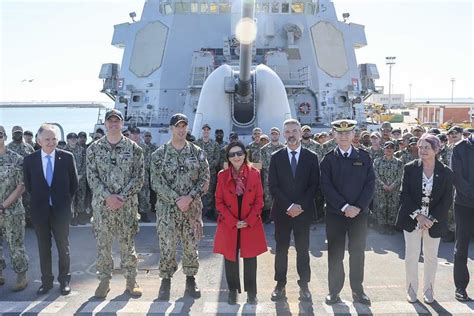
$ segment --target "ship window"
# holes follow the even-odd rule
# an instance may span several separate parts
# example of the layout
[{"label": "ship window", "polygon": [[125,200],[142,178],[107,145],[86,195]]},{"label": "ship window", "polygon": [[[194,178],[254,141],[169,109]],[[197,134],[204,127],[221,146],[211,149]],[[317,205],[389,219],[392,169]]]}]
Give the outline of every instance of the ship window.
[{"label": "ship window", "polygon": [[194,2],[190,4],[191,6],[191,12],[194,13],[198,13],[199,9],[199,7],[198,3],[194,3]]},{"label": "ship window", "polygon": [[289,3],[282,3],[281,5],[282,11],[280,12],[285,13],[289,13]]},{"label": "ship window", "polygon": [[132,101],[135,102],[139,102],[140,100],[140,96],[139,95],[135,95],[132,97]]},{"label": "ship window", "polygon": [[272,2],[271,12],[274,13],[279,13],[280,11],[280,3],[276,2],[274,2],[273,4]]},{"label": "ship window", "polygon": [[220,10],[219,8],[220,13],[230,13],[231,11],[231,4],[229,3],[221,3],[219,4]]},{"label": "ship window", "polygon": [[303,13],[304,11],[304,3],[292,3],[291,8],[292,13]]},{"label": "ship window", "polygon": [[210,11],[210,13],[218,13],[218,5],[215,3],[210,3],[209,7]]},{"label": "ship window", "polygon": [[207,13],[209,8],[207,3],[200,3],[200,12],[203,13]]},{"label": "ship window", "polygon": [[178,13],[188,13],[190,10],[190,3],[182,2],[177,2],[175,5],[175,12]]},{"label": "ship window", "polygon": [[171,5],[172,4],[166,3],[164,5],[164,13],[165,15],[169,15],[173,14],[173,9]]}]

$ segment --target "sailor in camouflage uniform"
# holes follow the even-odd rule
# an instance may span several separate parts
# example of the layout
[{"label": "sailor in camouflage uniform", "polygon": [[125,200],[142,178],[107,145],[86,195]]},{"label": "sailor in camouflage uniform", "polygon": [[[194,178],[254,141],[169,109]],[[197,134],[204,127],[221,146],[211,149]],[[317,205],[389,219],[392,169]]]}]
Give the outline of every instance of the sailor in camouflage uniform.
[{"label": "sailor in camouflage uniform", "polygon": [[408,148],[402,150],[397,151],[394,156],[402,161],[403,165],[404,165],[416,159],[418,159],[418,151],[417,144],[419,139],[417,137],[413,137],[409,139],[409,143]]},{"label": "sailor in camouflage uniform", "polygon": [[371,146],[366,149],[373,162],[376,158],[380,158],[384,156],[384,151],[381,146],[381,135],[377,132],[372,132],[370,136],[371,144]]},{"label": "sailor in camouflage uniform", "polygon": [[176,260],[177,242],[181,242],[183,250],[182,263],[183,271],[186,276],[186,293],[195,298],[200,297],[200,291],[197,287],[194,276],[197,274],[199,266],[198,255],[198,242],[202,237],[202,204],[201,197],[207,192],[209,183],[209,168],[205,153],[202,149],[186,140],[186,135],[188,128],[188,119],[184,114],[178,113],[170,118],[170,128],[172,137],[169,142],[161,146],[153,153],[151,161],[151,184],[153,189],[157,194],[156,208],[157,212],[157,230],[159,237],[160,256],[159,265],[159,272],[162,279],[158,297],[159,300],[169,300],[170,293],[171,279],[178,267]]},{"label": "sailor in camouflage uniform", "polygon": [[0,285],[4,285],[5,281],[2,272],[6,267],[6,263],[3,256],[3,239],[5,239],[9,247],[12,267],[17,275],[17,281],[11,290],[16,291],[20,291],[26,288],[28,284],[26,273],[28,269],[28,259],[24,244],[25,228],[25,212],[22,204],[21,195],[24,190],[22,165],[23,163],[23,157],[6,148],[5,143],[7,137],[4,127],[0,125]]},{"label": "sailor in camouflage uniform", "polygon": [[268,173],[271,157],[273,153],[284,147],[284,144],[279,141],[280,137],[280,130],[276,127],[272,127],[270,131],[270,136],[271,142],[261,148],[262,167],[261,172],[262,181],[264,192],[264,205],[262,213],[262,221],[265,223],[271,223],[270,215],[270,211],[272,206],[272,201],[273,201],[269,187],[268,178]]},{"label": "sailor in camouflage uniform", "polygon": [[215,207],[215,193],[217,181],[217,171],[220,159],[220,148],[219,144],[210,138],[211,127],[207,123],[202,126],[202,137],[195,141],[195,144],[202,149],[206,153],[206,157],[209,165],[210,175],[209,189],[207,193],[203,195],[202,200],[204,209],[204,213],[208,219],[215,220],[217,219],[217,215]]},{"label": "sailor in camouflage uniform", "polygon": [[134,238],[139,229],[138,222],[139,218],[138,211],[138,194],[144,182],[144,159],[142,149],[135,143],[121,134],[121,130],[123,126],[123,117],[120,111],[114,109],[107,112],[105,118],[105,125],[107,129],[107,135],[92,143],[87,150],[87,178],[92,191],[93,229],[97,242],[97,269],[100,282],[95,292],[95,296],[99,298],[105,298],[110,289],[110,281],[113,269],[112,247],[114,236],[118,238],[121,251],[121,265],[126,281],[126,290],[133,296],[140,296],[142,291],[136,281],[137,269],[137,258]]},{"label": "sailor in camouflage uniform", "polygon": [[376,178],[376,182],[373,209],[376,221],[382,233],[393,233],[398,211],[399,199],[399,189],[401,184],[401,180],[403,172],[403,163],[392,155],[394,155],[395,144],[391,141],[384,142],[384,156],[381,158],[376,158],[374,162],[374,170]]},{"label": "sailor in camouflage uniform", "polygon": [[321,161],[324,155],[324,151],[321,145],[312,139],[311,131],[311,127],[307,125],[306,125],[301,128],[303,133],[302,135],[301,146],[314,152],[318,157],[318,161]]},{"label": "sailor in camouflage uniform", "polygon": [[[34,151],[33,147],[23,141],[23,130],[21,126],[14,126],[12,129],[12,135],[13,141],[7,145],[7,149],[11,150],[24,158],[28,155],[32,154]],[[28,192],[24,192],[22,196],[22,201],[25,211],[25,215],[26,223],[28,227],[32,227],[30,219],[30,196]]]},{"label": "sailor in camouflage uniform", "polygon": [[150,147],[140,140],[141,130],[137,127],[132,127],[128,130],[130,131],[130,136],[129,138],[142,148],[143,152],[145,173],[143,185],[138,195],[138,203],[139,207],[138,210],[140,217],[140,221],[148,223],[152,221],[149,218],[147,213],[151,210],[150,197],[150,167],[151,156]]},{"label": "sailor in camouflage uniform", "polygon": [[69,133],[66,138],[67,138],[67,145],[63,149],[72,153],[75,159],[76,167],[77,170],[79,183],[78,188],[74,196],[72,208],[74,213],[71,221],[71,225],[75,226],[79,223],[82,225],[87,224],[88,218],[86,211],[86,150],[82,147],[77,144],[78,138],[77,134],[73,133]]},{"label": "sailor in camouflage uniform", "polygon": [[248,146],[247,149],[248,157],[248,161],[254,163],[260,163],[261,161],[261,155],[260,150],[262,146],[260,139],[262,132],[261,128],[255,127],[252,132],[253,140]]}]

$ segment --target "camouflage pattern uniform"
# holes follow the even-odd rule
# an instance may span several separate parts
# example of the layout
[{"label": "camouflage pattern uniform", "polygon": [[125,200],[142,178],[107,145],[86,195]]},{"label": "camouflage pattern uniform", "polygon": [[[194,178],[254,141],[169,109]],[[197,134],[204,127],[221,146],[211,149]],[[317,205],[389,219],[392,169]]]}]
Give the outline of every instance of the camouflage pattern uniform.
[{"label": "camouflage pattern uniform", "polygon": [[[403,172],[403,164],[399,159],[395,158],[388,160],[384,157],[375,159],[374,164],[374,170],[376,178],[376,184],[374,197],[373,210],[376,220],[379,225],[387,225],[394,226],[398,212],[399,200],[399,189],[401,184],[401,180]],[[395,184],[394,189],[390,192],[386,192],[383,188],[384,184],[390,185]]]},{"label": "camouflage pattern uniform", "polygon": [[306,143],[302,141],[301,140],[301,145],[302,147],[312,151],[318,156],[318,160],[320,163],[325,154],[324,151],[323,146],[311,139],[308,139],[310,140]]},{"label": "camouflage pattern uniform", "polygon": [[[10,251],[11,262],[13,270],[17,273],[26,272],[28,269],[28,259],[24,245],[25,227],[25,211],[23,207],[21,197],[0,215],[0,271],[6,269],[6,264],[3,255],[3,238],[7,241]],[[18,184],[23,183],[23,157],[10,150],[7,149],[5,154],[0,155],[0,202],[5,201],[8,197],[16,188]]]},{"label": "camouflage pattern uniform", "polygon": [[276,145],[275,145],[270,142],[261,148],[261,152],[262,166],[261,173],[262,181],[264,192],[264,205],[263,210],[270,210],[272,205],[272,198],[269,187],[268,178],[268,173],[271,157],[273,153],[284,147],[284,144],[280,142]]},{"label": "camouflage pattern uniform", "polygon": [[194,143],[199,147],[206,153],[206,157],[209,165],[210,177],[209,188],[208,192],[204,195],[202,197],[203,206],[205,211],[210,211],[215,213],[215,194],[217,179],[217,170],[219,166],[220,158],[220,153],[221,149],[218,143],[211,139],[207,143],[201,138]]},{"label": "camouflage pattern uniform", "polygon": [[[97,265],[98,276],[101,281],[111,278],[113,269],[112,247],[114,236],[118,237],[121,253],[121,267],[127,280],[137,277],[137,260],[134,237],[138,232],[139,228],[138,223],[139,218],[138,211],[138,194],[144,182],[144,159],[142,149],[135,143],[124,136],[115,146],[110,145],[106,137],[102,138],[91,144],[87,150],[87,179],[92,191],[92,203],[93,215],[92,224],[94,233],[97,240]],[[123,207],[115,211],[107,210],[105,200],[110,194],[118,194],[126,199]]]},{"label": "camouflage pattern uniform", "polygon": [[[448,150],[448,146],[444,146],[439,152],[437,156],[438,160],[441,162],[445,165],[449,166]],[[451,153],[452,155],[452,150]]]},{"label": "camouflage pattern uniform", "polygon": [[252,142],[248,145],[247,149],[248,157],[248,161],[256,163],[261,162],[261,155],[260,151],[262,146],[262,143],[260,142],[258,143]]},{"label": "camouflage pattern uniform", "polygon": [[73,204],[73,210],[76,216],[80,213],[86,212],[86,188],[87,184],[86,175],[86,150],[82,147],[77,144],[74,148],[67,144],[64,150],[71,152],[74,156],[77,170],[79,183],[78,188],[75,194]]},{"label": "camouflage pattern uniform", "polygon": [[138,195],[139,213],[146,213],[151,210],[150,197],[150,171],[151,153],[152,155],[151,147],[142,142],[137,144],[142,148],[143,152],[144,160],[144,180],[143,185],[140,190]]},{"label": "camouflage pattern uniform", "polygon": [[[9,149],[23,157],[23,158],[30,154],[31,154],[35,151],[33,147],[30,145],[24,142],[18,143],[14,142],[10,142],[5,148]],[[30,195],[29,193],[25,191],[22,195],[22,202],[25,212],[25,216],[27,221],[30,222]]]},{"label": "camouflage pattern uniform", "polygon": [[404,165],[414,160],[415,159],[408,149],[403,149],[405,150],[397,151],[394,155],[395,157],[402,161],[403,165]]},{"label": "camouflage pattern uniform", "polygon": [[334,150],[337,146],[335,139],[332,139],[326,142],[322,145],[322,149],[325,155],[330,152]]},{"label": "camouflage pattern uniform", "polygon": [[[202,204],[201,197],[207,192],[209,183],[209,168],[205,153],[197,146],[187,141],[185,145],[179,152],[169,142],[161,146],[153,154],[151,160],[151,182],[152,188],[157,194],[156,212],[157,216],[157,229],[161,254],[159,264],[160,277],[170,279],[179,267],[176,261],[177,242],[181,241],[183,250],[182,265],[185,276],[193,276],[197,274],[199,266],[198,257],[198,242],[202,234]],[[179,209],[176,203],[178,197],[188,195],[194,197],[189,209],[185,213]]]},{"label": "camouflage pattern uniform", "polygon": [[378,148],[380,149],[376,150],[372,147],[367,147],[369,148],[364,148],[369,154],[370,158],[371,156],[372,161],[375,161],[375,159],[380,158],[382,158],[384,156],[384,152],[383,148]]}]

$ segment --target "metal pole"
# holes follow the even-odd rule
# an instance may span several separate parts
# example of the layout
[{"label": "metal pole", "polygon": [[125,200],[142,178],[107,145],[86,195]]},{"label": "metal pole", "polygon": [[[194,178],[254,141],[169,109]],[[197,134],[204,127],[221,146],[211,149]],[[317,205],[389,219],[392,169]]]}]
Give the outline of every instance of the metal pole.
[{"label": "metal pole", "polygon": [[411,95],[412,91],[412,83],[409,83],[409,102],[411,105],[412,99],[411,97],[412,93]]},{"label": "metal pole", "polygon": [[455,78],[451,78],[452,88],[451,99],[451,103],[455,103],[453,102],[454,98],[454,88]]},{"label": "metal pole", "polygon": [[390,114],[391,106],[391,87],[392,89],[391,84],[391,74],[392,64],[389,64],[389,107],[388,105],[389,112]]}]

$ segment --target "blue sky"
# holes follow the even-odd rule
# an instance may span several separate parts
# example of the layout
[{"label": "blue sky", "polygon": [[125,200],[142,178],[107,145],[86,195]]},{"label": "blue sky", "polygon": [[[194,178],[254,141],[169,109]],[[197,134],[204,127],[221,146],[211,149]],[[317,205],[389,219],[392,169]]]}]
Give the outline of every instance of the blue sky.
[{"label": "blue sky", "polygon": [[[82,0],[54,0],[44,1],[0,0],[0,101],[109,101],[107,97],[99,92],[103,83],[97,78],[101,64],[109,62],[121,63],[122,51],[110,45],[113,31],[113,25],[129,21],[128,12],[135,11],[140,17],[144,0]],[[451,78],[456,77],[455,97],[474,97],[473,61],[474,43],[473,24],[474,6],[472,0],[446,0],[442,1],[406,0],[334,0],[337,13],[340,18],[345,11],[351,14],[350,21],[365,25],[368,46],[357,50],[358,63],[377,63],[381,78],[376,85],[384,85],[388,92],[388,68],[385,64],[385,56],[397,56],[396,64],[392,70],[393,93],[405,93],[408,99],[409,83],[413,83],[412,98],[449,98],[451,94]],[[35,79],[32,83],[22,83],[22,79]]]}]

